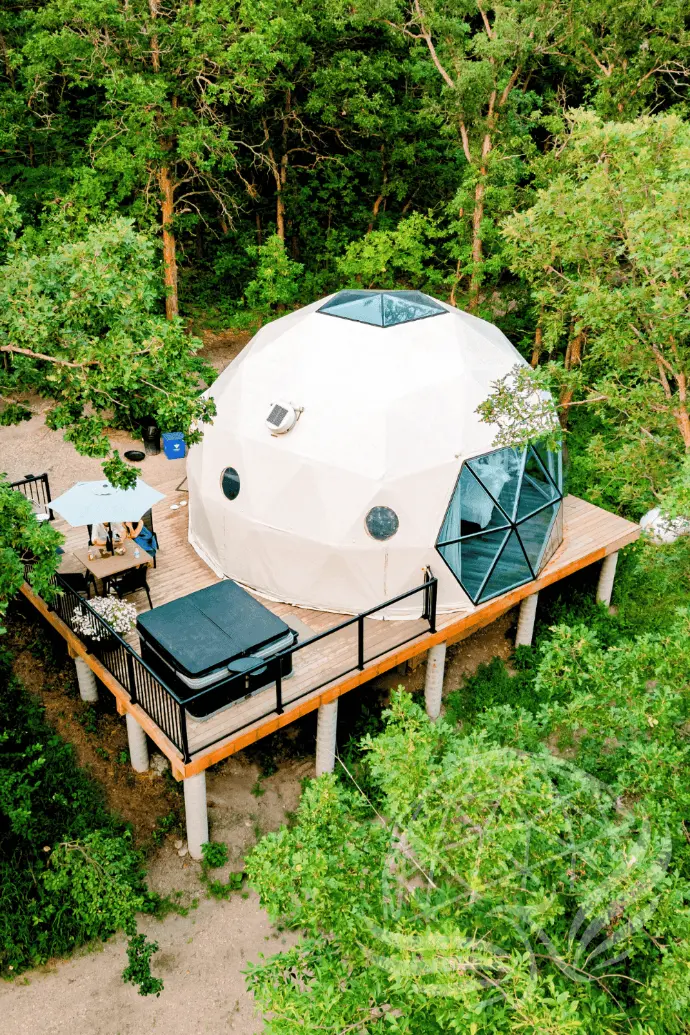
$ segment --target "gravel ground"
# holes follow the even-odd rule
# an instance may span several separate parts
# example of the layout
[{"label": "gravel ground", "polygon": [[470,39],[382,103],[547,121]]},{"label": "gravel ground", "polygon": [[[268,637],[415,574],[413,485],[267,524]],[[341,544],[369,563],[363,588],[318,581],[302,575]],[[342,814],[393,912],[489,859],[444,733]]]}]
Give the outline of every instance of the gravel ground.
[{"label": "gravel ground", "polygon": [[166,983],[160,998],[139,996],[134,986],[123,984],[120,975],[126,963],[125,940],[120,937],[89,951],[32,972],[0,990],[3,1035],[148,1035],[153,1032],[180,1035],[233,1033],[248,1035],[260,1032],[262,1027],[245,987],[242,972],[248,960],[257,960],[260,953],[272,954],[288,943],[286,936],[273,931],[254,894],[243,900],[238,894],[229,901],[204,900],[186,917],[171,915],[160,923],[146,918],[138,927],[159,943],[160,951],[154,958],[152,971]]},{"label": "gravel ground", "polygon": [[[102,477],[101,459],[81,456],[70,443],[66,442],[61,432],[52,431],[45,425],[45,414],[49,404],[41,400],[32,400],[34,415],[30,421],[13,426],[0,428],[0,470],[6,473],[11,481],[17,481],[29,474],[37,475],[48,473],[53,499],[79,480],[94,480]],[[144,480],[155,481],[174,477],[179,470],[180,482],[185,477],[185,460],[167,460],[162,450],[158,455],[148,456],[137,466]],[[110,436],[111,444],[123,454],[128,449],[143,449],[143,444],[122,431],[113,431]]]}]

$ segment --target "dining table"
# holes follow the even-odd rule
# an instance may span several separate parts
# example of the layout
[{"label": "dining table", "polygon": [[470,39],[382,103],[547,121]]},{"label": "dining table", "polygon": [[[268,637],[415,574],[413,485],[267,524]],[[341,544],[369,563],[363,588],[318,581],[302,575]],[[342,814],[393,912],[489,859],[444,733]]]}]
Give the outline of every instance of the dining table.
[{"label": "dining table", "polygon": [[153,556],[139,546],[132,539],[127,539],[115,548],[122,549],[123,553],[101,552],[101,548],[94,546],[87,547],[73,551],[74,557],[97,579],[107,579],[131,569],[153,562]]}]

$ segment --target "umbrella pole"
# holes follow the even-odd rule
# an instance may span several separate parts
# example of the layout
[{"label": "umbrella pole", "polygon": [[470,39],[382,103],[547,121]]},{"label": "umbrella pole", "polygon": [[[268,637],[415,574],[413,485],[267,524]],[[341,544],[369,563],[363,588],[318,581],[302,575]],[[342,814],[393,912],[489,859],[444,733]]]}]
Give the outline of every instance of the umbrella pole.
[{"label": "umbrella pole", "polygon": [[109,546],[111,555],[114,555],[114,550],[112,532],[111,524],[107,522],[107,545]]}]

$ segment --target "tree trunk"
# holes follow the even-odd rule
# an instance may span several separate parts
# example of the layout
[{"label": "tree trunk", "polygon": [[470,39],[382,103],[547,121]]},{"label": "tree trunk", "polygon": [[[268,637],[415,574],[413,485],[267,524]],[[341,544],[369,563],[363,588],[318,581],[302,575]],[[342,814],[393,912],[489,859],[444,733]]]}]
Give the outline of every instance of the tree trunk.
[{"label": "tree trunk", "polygon": [[676,379],[679,390],[679,400],[680,404],[676,409],[674,414],[681,436],[683,440],[686,452],[690,452],[690,418],[688,414],[687,403],[687,376],[683,373],[676,373]]},{"label": "tree trunk", "polygon": [[372,210],[372,218],[369,224],[366,232],[369,234],[373,231],[376,220],[382,203],[384,199],[383,195],[379,194],[375,200]]},{"label": "tree trunk", "polygon": [[[565,369],[568,370],[581,363],[582,349],[584,335],[581,331],[569,340],[566,352],[565,361]],[[565,388],[561,394],[559,402],[560,411],[559,418],[561,426],[564,430],[567,427],[570,405],[572,401],[574,392],[571,388]]]},{"label": "tree trunk", "polygon": [[676,409],[675,414],[676,422],[683,440],[686,452],[690,452],[690,419],[686,406],[682,405]]},{"label": "tree trunk", "polygon": [[277,188],[276,205],[276,224],[277,234],[282,241],[285,242],[285,208],[282,193],[282,183],[279,175],[276,179]]},{"label": "tree trunk", "polygon": [[162,165],[158,172],[158,178],[161,195],[161,205],[163,248],[164,279],[166,290],[166,317],[171,320],[179,315],[178,290],[178,278],[176,256],[176,242],[172,227],[174,212],[174,187],[167,165]]},{"label": "tree trunk", "polygon": [[492,146],[491,130],[495,121],[494,110],[496,95],[495,90],[490,99],[489,105],[488,122],[490,129],[485,135],[482,145],[481,162],[478,181],[475,188],[474,207],[472,219],[472,254],[473,270],[470,282],[470,295],[468,305],[470,311],[476,308],[479,300],[480,268],[483,258],[483,249],[481,231],[481,225],[483,220],[487,170],[486,160]]},{"label": "tree trunk", "polygon": [[[168,165],[163,165],[158,168],[157,176],[161,199],[161,222],[162,226],[164,278],[166,293],[166,316],[169,320],[179,316],[178,291],[178,281],[176,255],[176,243],[172,228],[174,213],[174,186]],[[161,66],[161,57],[158,36],[154,33],[151,37],[151,59],[154,72],[159,73]],[[159,15],[159,0],[149,0],[149,10],[151,18],[154,22]],[[164,143],[165,151],[170,149],[170,141]],[[173,107],[176,107],[176,99],[173,97]]]},{"label": "tree trunk", "polygon": [[542,330],[541,323],[538,323],[536,328],[534,341],[530,364],[532,368],[536,368],[538,366],[542,349]]}]

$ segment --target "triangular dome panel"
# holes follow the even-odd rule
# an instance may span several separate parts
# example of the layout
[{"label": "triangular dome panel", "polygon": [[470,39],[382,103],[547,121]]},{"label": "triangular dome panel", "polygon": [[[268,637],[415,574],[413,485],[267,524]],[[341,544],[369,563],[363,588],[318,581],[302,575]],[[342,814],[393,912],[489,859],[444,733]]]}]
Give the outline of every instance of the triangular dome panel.
[{"label": "triangular dome panel", "polygon": [[433,299],[419,291],[391,291],[345,290],[338,293],[321,307],[318,312],[328,315],[381,327],[389,327],[447,313],[446,309]]},{"label": "triangular dome panel", "polygon": [[557,485],[561,478],[561,458],[540,445],[538,449],[510,447],[475,456],[463,465],[437,539],[437,550],[475,605],[535,579],[561,543],[563,537],[562,494]]}]

